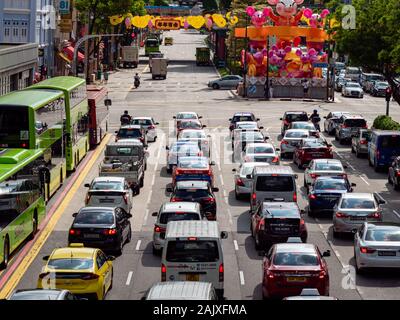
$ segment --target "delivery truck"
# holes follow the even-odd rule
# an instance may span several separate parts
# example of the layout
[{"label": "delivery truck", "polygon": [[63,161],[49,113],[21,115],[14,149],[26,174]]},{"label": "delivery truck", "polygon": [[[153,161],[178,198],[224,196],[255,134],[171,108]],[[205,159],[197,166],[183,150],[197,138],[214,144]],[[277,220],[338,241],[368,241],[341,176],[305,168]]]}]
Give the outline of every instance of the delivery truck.
[{"label": "delivery truck", "polygon": [[152,79],[160,78],[165,79],[166,79],[167,75],[167,59],[165,58],[153,58],[152,61]]},{"label": "delivery truck", "polygon": [[131,67],[137,68],[137,67],[139,63],[139,47],[137,46],[123,46],[121,49],[122,52],[121,57],[121,63],[125,69],[126,67],[132,68]]}]

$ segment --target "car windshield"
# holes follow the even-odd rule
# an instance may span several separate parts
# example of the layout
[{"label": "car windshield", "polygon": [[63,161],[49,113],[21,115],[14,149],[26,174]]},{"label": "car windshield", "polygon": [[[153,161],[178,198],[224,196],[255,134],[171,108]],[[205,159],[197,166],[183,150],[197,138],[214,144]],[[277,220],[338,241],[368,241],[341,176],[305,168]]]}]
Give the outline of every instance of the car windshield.
[{"label": "car windshield", "polygon": [[94,181],[90,188],[92,190],[113,190],[120,191],[124,190],[124,188],[123,183],[119,182],[107,181],[97,181],[99,182]]},{"label": "car windshield", "polygon": [[141,131],[140,129],[128,128],[120,128],[117,135],[120,138],[139,138],[142,136]]},{"label": "car windshield", "polygon": [[270,217],[275,218],[300,218],[300,210],[296,209],[267,209],[267,213]]},{"label": "car windshield", "polygon": [[286,131],[285,136],[285,138],[306,138],[310,135],[309,134],[308,132],[298,131]]},{"label": "car windshield", "polygon": [[201,241],[191,240],[186,241],[182,240],[180,241],[169,241],[166,250],[166,260],[169,262],[217,262],[219,259],[219,254],[218,245],[216,241],[212,240],[205,240]]},{"label": "car windshield", "polygon": [[326,163],[320,162],[322,163],[317,162],[315,165],[315,170],[322,171],[343,171],[343,168],[341,164],[337,163]]},{"label": "car windshield", "polygon": [[274,265],[287,266],[315,266],[319,265],[318,258],[316,254],[296,252],[279,252],[274,255],[273,263]]},{"label": "car windshield", "polygon": [[321,148],[326,147],[326,144],[320,140],[308,140],[303,142],[303,147],[306,148]]},{"label": "car windshield", "polygon": [[184,144],[182,145],[174,144],[171,151],[175,153],[179,153],[179,155],[185,155],[185,154],[189,156],[193,155],[197,155],[200,151],[200,149],[198,145],[196,144]]},{"label": "car windshield", "polygon": [[191,138],[202,139],[206,138],[206,136],[204,132],[199,130],[200,131],[183,131],[180,136],[180,138],[186,139],[187,138]]},{"label": "car windshield", "polygon": [[383,241],[400,242],[400,227],[396,226],[387,226],[383,227],[375,228],[368,229],[365,236],[365,240],[368,241]]},{"label": "car windshield", "polygon": [[392,148],[399,149],[400,147],[400,135],[393,135],[389,136],[383,136],[381,142],[381,148],[384,149],[394,149]]},{"label": "car windshield", "polygon": [[375,82],[375,86],[380,87],[385,87],[385,88],[389,86],[390,85],[386,82]]},{"label": "car windshield", "polygon": [[286,120],[290,122],[301,121],[308,121],[308,117],[306,113],[302,113],[300,114],[287,114],[286,116]]},{"label": "car windshield", "polygon": [[369,131],[363,131],[361,137],[367,140],[368,141],[370,141],[371,136],[371,132]]},{"label": "car windshield", "polygon": [[343,180],[326,180],[322,181],[317,181],[314,186],[314,189],[317,190],[347,190],[347,183]]},{"label": "car windshield", "polygon": [[177,119],[197,119],[197,116],[195,114],[187,113],[182,113],[177,115]]},{"label": "car windshield", "polygon": [[166,224],[170,221],[195,220],[200,220],[200,217],[198,213],[189,212],[185,212],[184,211],[180,212],[165,212],[161,214],[160,219],[160,223],[162,224]]},{"label": "car windshield", "polygon": [[53,259],[49,260],[47,265],[49,268],[61,270],[78,270],[91,269],[93,266],[93,260],[91,259],[77,258],[73,258],[73,254],[71,251],[71,257],[60,259]]},{"label": "car windshield", "polygon": [[284,192],[289,192],[294,191],[295,186],[294,185],[293,177],[289,176],[260,176],[257,178],[256,187],[256,191],[261,191]]},{"label": "car windshield", "polygon": [[132,124],[137,125],[152,125],[152,121],[149,119],[133,119],[132,122]]},{"label": "car windshield", "polygon": [[241,132],[241,140],[252,141],[262,141],[264,140],[263,135],[259,132],[254,131],[252,132]]},{"label": "car windshield", "polygon": [[254,128],[255,129],[258,127],[256,122],[249,122],[243,123],[239,122],[236,124],[236,128],[239,129],[250,129]]},{"label": "car windshield", "polygon": [[19,292],[15,294],[10,297],[10,300],[57,300],[58,297],[60,292],[59,291],[55,291],[41,290],[40,289],[33,291]]},{"label": "car windshield", "polygon": [[234,116],[233,119],[232,123],[233,122],[250,121],[255,121],[254,116],[250,115],[242,115],[240,116]]},{"label": "car windshield", "polygon": [[103,211],[105,212],[97,211],[84,211],[79,213],[78,214],[75,218],[74,223],[75,224],[112,224],[114,223],[114,219],[113,212],[111,211]]},{"label": "car windshield", "polygon": [[176,190],[174,195],[179,198],[205,198],[212,197],[207,189],[201,189],[189,188],[187,189],[178,189]]},{"label": "car windshield", "polygon": [[187,129],[185,128],[191,129],[189,128],[193,129],[202,128],[202,124],[196,121],[181,121],[179,125],[180,129],[181,128]]},{"label": "car windshield", "polygon": [[346,198],[344,199],[343,199],[341,204],[340,207],[344,209],[375,209],[375,203],[373,200],[364,198]]},{"label": "car windshield", "polygon": [[346,82],[346,87],[353,88],[361,88],[361,87],[358,83],[348,82],[347,84]]},{"label": "car windshield", "polygon": [[347,127],[366,127],[366,121],[363,119],[348,119],[344,122]]},{"label": "car windshield", "polygon": [[195,158],[191,159],[189,156],[188,158],[184,157],[186,158],[181,158],[180,157],[178,166],[181,168],[185,168],[202,169],[208,168],[208,162],[207,158]]},{"label": "car windshield", "polygon": [[256,146],[250,146],[246,148],[246,153],[252,154],[263,153],[274,153],[274,151],[273,147],[269,146],[260,146],[254,145]]},{"label": "car windshield", "polygon": [[313,124],[309,123],[292,123],[292,126],[290,126],[294,129],[300,129],[315,130],[315,126]]}]

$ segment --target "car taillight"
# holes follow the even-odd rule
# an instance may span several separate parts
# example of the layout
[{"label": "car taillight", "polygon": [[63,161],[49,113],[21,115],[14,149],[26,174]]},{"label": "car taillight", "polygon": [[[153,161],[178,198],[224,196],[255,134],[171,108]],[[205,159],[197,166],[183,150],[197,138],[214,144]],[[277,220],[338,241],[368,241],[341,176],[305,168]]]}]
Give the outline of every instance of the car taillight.
[{"label": "car taillight", "polygon": [[326,272],[323,270],[319,272],[319,277],[320,279],[324,279],[326,275]]},{"label": "car taillight", "polygon": [[118,232],[117,231],[114,227],[113,229],[106,229],[102,232],[106,235],[114,235]]},{"label": "car taillight", "polygon": [[319,175],[314,173],[311,173],[310,176],[312,179],[316,179]]},{"label": "car taillight", "polygon": [[371,254],[375,252],[377,250],[366,247],[360,247],[360,252],[366,254]]},{"label": "car taillight", "polygon": [[339,212],[337,212],[336,215],[337,218],[348,218],[349,216],[347,214]]},{"label": "car taillight", "polygon": [[165,282],[166,280],[166,275],[167,269],[165,265],[163,263],[161,266],[161,281]]},{"label": "car taillight", "polygon": [[175,175],[178,175],[183,173],[183,170],[182,170],[178,168],[176,168],[175,171]]},{"label": "car taillight", "polygon": [[219,282],[223,282],[224,280],[224,265],[222,264],[220,264],[219,269]]},{"label": "car taillight", "polygon": [[297,193],[294,193],[293,196],[293,201],[296,202],[297,202]]},{"label": "car taillight", "polygon": [[148,129],[155,129],[155,126],[154,125],[150,125],[149,127],[148,125]]},{"label": "car taillight", "polygon": [[309,197],[310,200],[316,200],[317,197],[313,194],[310,194]]},{"label": "car taillight", "polygon": [[91,196],[89,193],[86,197],[85,202],[87,205],[89,203]]},{"label": "car taillight", "polygon": [[305,220],[304,219],[300,219],[300,226],[303,227],[305,226]]},{"label": "car taillight", "polygon": [[347,125],[346,124],[342,124],[341,127],[342,128],[347,128]]},{"label": "car taillight", "polygon": [[69,232],[70,235],[80,235],[81,231],[76,229],[70,229]]},{"label": "car taillight", "polygon": [[241,186],[245,186],[245,185],[242,179],[241,178],[237,178],[236,181],[236,185]]},{"label": "car taillight", "polygon": [[378,150],[376,150],[375,155],[376,153],[376,158],[379,159],[380,157],[380,151]]},{"label": "car taillight", "polygon": [[175,198],[173,198],[169,201],[174,202],[179,202],[184,200],[181,198],[173,197]]},{"label": "car taillight", "polygon": [[259,230],[263,230],[261,231],[265,230],[265,221],[266,220],[262,219],[259,224]]},{"label": "car taillight", "polygon": [[376,213],[373,213],[369,215],[368,214],[368,218],[380,219],[381,218],[381,214],[378,212],[374,212]]},{"label": "car taillight", "polygon": [[155,233],[158,233],[165,232],[165,228],[163,228],[159,226],[155,225],[154,230]]},{"label": "car taillight", "polygon": [[275,163],[279,162],[279,158],[277,155],[272,161],[272,163]]},{"label": "car taillight", "polygon": [[360,143],[361,144],[363,145],[368,144],[367,140],[361,140]]},{"label": "car taillight", "polygon": [[284,120],[284,125],[287,126],[289,125],[289,122],[286,120]]},{"label": "car taillight", "polygon": [[256,193],[252,193],[251,200],[252,200],[252,204],[255,205],[256,204],[256,200],[257,198]]},{"label": "car taillight", "polygon": [[84,275],[80,278],[83,280],[91,280],[98,279],[99,277],[99,275],[95,274],[87,274],[85,275]]},{"label": "car taillight", "polygon": [[282,140],[281,142],[281,146],[283,144],[288,144],[288,141],[284,140]]},{"label": "car taillight", "polygon": [[213,203],[215,202],[215,199],[211,197],[207,198],[204,198],[203,202],[204,200],[204,202]]},{"label": "car taillight", "polygon": [[125,204],[128,204],[128,197],[125,193],[123,196],[123,197]]},{"label": "car taillight", "polygon": [[21,143],[21,148],[25,148],[29,145],[27,143]]},{"label": "car taillight", "polygon": [[400,171],[397,171],[396,175],[399,176],[400,176]]},{"label": "car taillight", "polygon": [[270,279],[274,279],[275,276],[280,275],[272,271],[268,270],[267,271],[267,277]]}]

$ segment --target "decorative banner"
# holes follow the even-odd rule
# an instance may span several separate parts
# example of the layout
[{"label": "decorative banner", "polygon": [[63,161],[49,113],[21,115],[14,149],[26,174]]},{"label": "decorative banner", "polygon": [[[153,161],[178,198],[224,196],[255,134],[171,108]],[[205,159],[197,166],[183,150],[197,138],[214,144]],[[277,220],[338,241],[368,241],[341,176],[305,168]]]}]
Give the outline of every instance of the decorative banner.
[{"label": "decorative banner", "polygon": [[144,16],[137,16],[133,17],[132,21],[132,25],[138,28],[143,28],[147,27],[148,23],[150,19],[150,16],[148,15]]},{"label": "decorative banner", "polygon": [[177,19],[164,19],[160,18],[155,20],[155,25],[156,29],[163,30],[178,30],[181,28],[181,24],[179,20]]},{"label": "decorative banner", "polygon": [[190,16],[187,18],[187,22],[196,29],[199,29],[204,25],[205,21],[205,20],[203,16]]}]

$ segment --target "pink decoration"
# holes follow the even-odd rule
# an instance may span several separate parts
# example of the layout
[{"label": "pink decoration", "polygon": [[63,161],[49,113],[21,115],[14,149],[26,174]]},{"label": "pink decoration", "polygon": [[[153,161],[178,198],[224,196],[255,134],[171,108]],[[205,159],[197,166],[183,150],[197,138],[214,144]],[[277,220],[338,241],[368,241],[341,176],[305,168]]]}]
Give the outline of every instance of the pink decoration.
[{"label": "pink decoration", "polygon": [[250,6],[246,8],[246,11],[247,15],[251,17],[251,21],[254,26],[259,27],[260,27],[266,23],[269,12],[267,8],[266,8],[261,11],[262,10],[257,11],[254,7]]},{"label": "pink decoration", "polygon": [[184,29],[188,29],[189,28],[189,24],[185,18],[184,25]]},{"label": "pink decoration", "polygon": [[208,18],[206,21],[206,27],[209,29],[211,29],[213,22],[211,18]]},{"label": "pink decoration", "polygon": [[269,18],[273,21],[276,26],[297,26],[302,16],[305,9],[304,7],[297,11],[297,5],[302,4],[304,0],[268,0],[269,5],[276,5],[276,11],[278,15],[277,16],[269,6],[267,10]]},{"label": "pink decoration", "polygon": [[148,26],[149,28],[153,28],[153,23],[151,19],[150,19],[148,23]]},{"label": "pink decoration", "polygon": [[125,24],[127,28],[131,28],[132,27],[131,20],[128,16],[125,20]]}]

